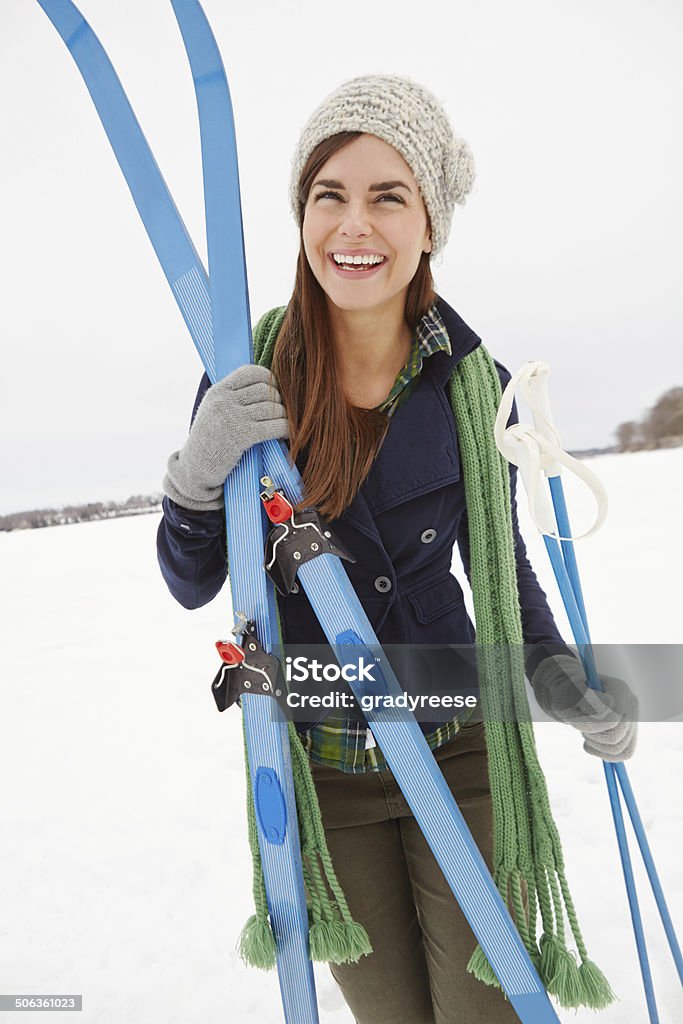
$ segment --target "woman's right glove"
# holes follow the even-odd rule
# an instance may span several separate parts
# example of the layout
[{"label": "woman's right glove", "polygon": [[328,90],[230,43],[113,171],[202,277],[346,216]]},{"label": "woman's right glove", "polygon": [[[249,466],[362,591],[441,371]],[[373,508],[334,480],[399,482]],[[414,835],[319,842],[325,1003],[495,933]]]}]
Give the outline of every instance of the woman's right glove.
[{"label": "woman's right glove", "polygon": [[267,367],[246,363],[208,389],[198,409],[185,445],[170,455],[162,486],[165,494],[181,507],[194,510],[217,509],[223,507],[223,484],[247,448],[263,441],[289,437],[287,415],[273,375]]}]

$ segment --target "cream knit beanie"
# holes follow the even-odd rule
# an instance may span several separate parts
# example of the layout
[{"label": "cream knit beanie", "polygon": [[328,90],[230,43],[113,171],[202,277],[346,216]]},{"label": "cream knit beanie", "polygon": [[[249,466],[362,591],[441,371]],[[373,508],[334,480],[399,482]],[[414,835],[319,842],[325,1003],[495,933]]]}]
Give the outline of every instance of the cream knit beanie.
[{"label": "cream knit beanie", "polygon": [[357,131],[375,135],[394,147],[405,160],[413,172],[429,215],[432,229],[432,257],[444,247],[448,238],[455,203],[462,204],[474,181],[474,160],[468,144],[453,133],[447,114],[434,95],[421,85],[407,78],[393,75],[373,75],[354,78],[344,83],[323,101],[304,126],[292,160],[289,195],[291,207],[297,224],[302,224],[299,197],[299,179],[306,161],[317,144],[342,131]]}]

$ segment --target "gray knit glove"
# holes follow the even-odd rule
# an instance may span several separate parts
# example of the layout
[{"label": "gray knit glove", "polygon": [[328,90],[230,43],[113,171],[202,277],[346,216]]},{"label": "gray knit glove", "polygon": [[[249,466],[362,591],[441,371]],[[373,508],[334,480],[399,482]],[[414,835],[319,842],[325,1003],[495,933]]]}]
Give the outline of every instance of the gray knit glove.
[{"label": "gray knit glove", "polygon": [[598,675],[604,692],[593,690],[588,684],[581,662],[576,658],[566,655],[553,655],[540,662],[533,675],[531,682],[537,701],[544,712],[555,720],[569,724],[580,731],[584,738],[584,751],[609,762],[624,761],[633,755],[636,743],[638,707],[637,699],[626,683],[618,678],[606,675]]},{"label": "gray knit glove", "polygon": [[223,484],[247,448],[263,441],[289,437],[287,416],[272,373],[267,367],[246,363],[208,389],[200,404],[185,445],[170,455],[162,486],[164,493],[181,507],[194,510],[218,509],[223,507]]}]

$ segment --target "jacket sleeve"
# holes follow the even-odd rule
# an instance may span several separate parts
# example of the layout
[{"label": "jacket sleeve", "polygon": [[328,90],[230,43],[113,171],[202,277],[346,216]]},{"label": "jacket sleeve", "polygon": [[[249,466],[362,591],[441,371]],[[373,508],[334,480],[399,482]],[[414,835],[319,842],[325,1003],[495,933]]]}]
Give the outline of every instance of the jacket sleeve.
[{"label": "jacket sleeve", "polygon": [[[186,510],[164,495],[162,502],[163,516],[157,531],[157,556],[162,575],[173,597],[185,608],[192,609],[205,605],[219,593],[228,575],[227,545],[224,509],[202,511]],[[210,385],[208,377],[205,373],[199,386],[191,418],[191,426],[201,402]]]},{"label": "jacket sleeve", "polygon": [[[528,558],[525,544],[519,528],[516,497],[517,466],[509,463],[512,523],[523,638],[525,646],[525,668],[527,676],[530,680],[536,668],[545,657],[555,654],[575,655],[563,640],[548,604],[546,595],[540,586]],[[467,514],[465,509],[458,529],[457,543],[467,576],[470,581],[470,550]],[[496,362],[503,390],[511,378],[511,374],[500,364]],[[512,412],[507,425],[518,423],[517,404],[513,401]]]}]

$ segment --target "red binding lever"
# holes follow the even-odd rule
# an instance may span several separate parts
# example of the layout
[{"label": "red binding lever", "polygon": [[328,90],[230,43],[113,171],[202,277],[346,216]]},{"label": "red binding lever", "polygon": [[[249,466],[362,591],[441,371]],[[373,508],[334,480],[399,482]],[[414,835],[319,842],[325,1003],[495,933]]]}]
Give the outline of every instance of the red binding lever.
[{"label": "red binding lever", "polygon": [[216,647],[221,658],[226,664],[233,666],[241,664],[245,659],[245,652],[241,646],[233,642],[220,640],[216,642]]},{"label": "red binding lever", "polygon": [[277,491],[269,498],[265,492],[261,495],[265,510],[270,521],[276,524],[282,523],[286,521],[292,516],[294,509],[292,505],[282,492]]}]

